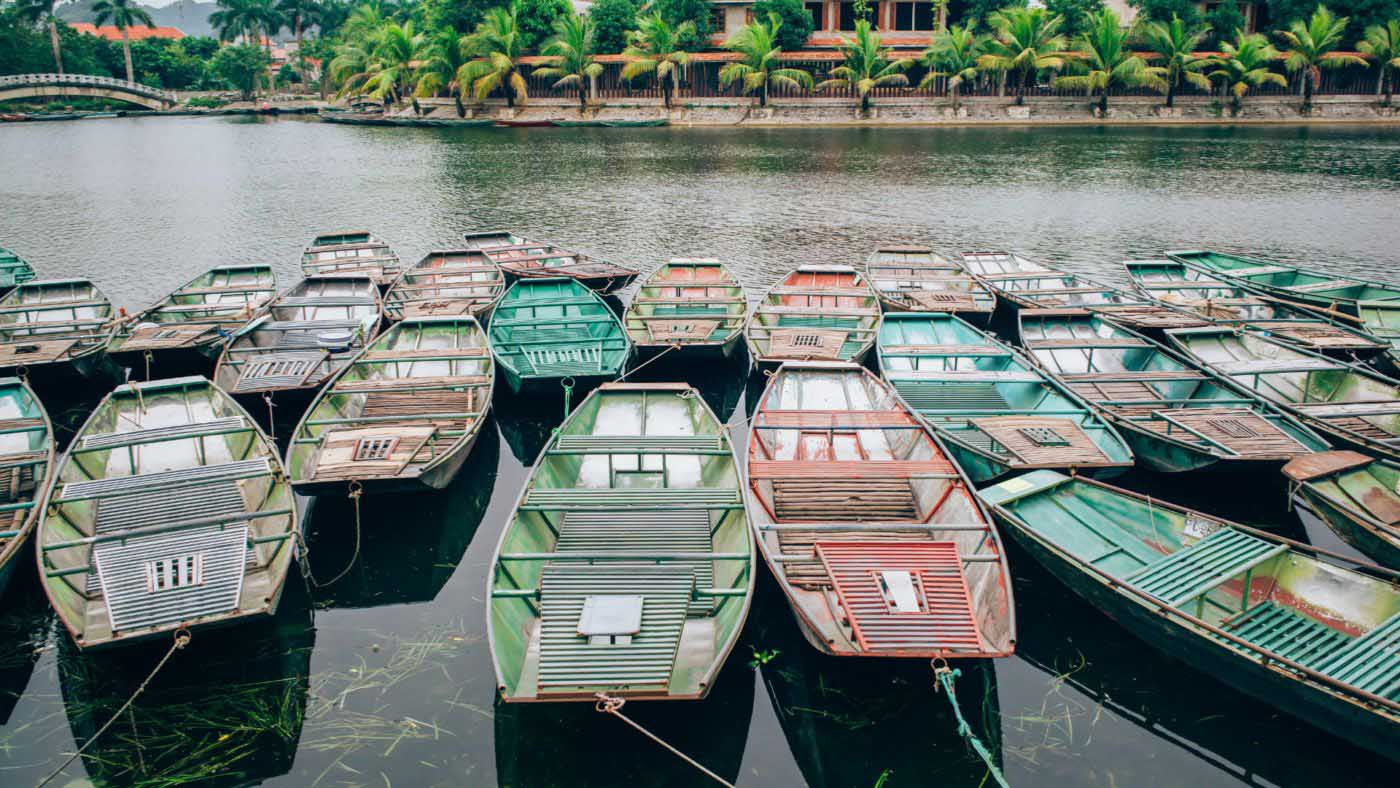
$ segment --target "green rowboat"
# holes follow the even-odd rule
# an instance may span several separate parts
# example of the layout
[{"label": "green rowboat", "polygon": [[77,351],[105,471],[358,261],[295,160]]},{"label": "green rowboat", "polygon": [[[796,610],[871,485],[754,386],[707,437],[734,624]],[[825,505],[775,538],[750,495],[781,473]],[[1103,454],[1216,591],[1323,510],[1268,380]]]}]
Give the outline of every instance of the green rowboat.
[{"label": "green rowboat", "polygon": [[884,311],[945,312],[956,315],[980,326],[986,326],[995,309],[997,299],[987,287],[973,278],[961,265],[942,256],[927,247],[913,246],[882,246],[867,258],[867,273]]},{"label": "green rowboat", "polygon": [[386,316],[393,320],[420,317],[467,315],[485,322],[504,291],[504,274],[496,263],[477,250],[440,250],[430,252],[414,266],[405,270],[385,294],[384,304]]},{"label": "green rowboat", "polygon": [[1275,337],[1307,349],[1332,355],[1373,355],[1387,348],[1387,343],[1356,329],[1331,320],[1324,320],[1315,313],[1268,296],[1260,295],[1201,270],[1173,260],[1130,260],[1123,264],[1136,290],[1148,298],[1192,311],[1215,324],[1245,327],[1268,332]]},{"label": "green rowboat", "polygon": [[32,389],[21,378],[0,378],[0,596],[2,596],[22,555],[27,556],[31,537],[41,511],[34,500],[40,496],[54,462],[55,447],[52,426],[46,411]]},{"label": "green rowboat", "polygon": [[351,230],[317,235],[302,254],[302,271],[307,277],[328,275],[343,276],[368,276],[379,288],[387,287],[398,277],[402,270],[400,259],[388,244],[368,231]]},{"label": "green rowboat", "polygon": [[490,344],[497,363],[512,391],[555,386],[571,378],[582,388],[620,376],[633,349],[617,317],[596,293],[574,279],[560,277],[522,279],[513,284],[501,299],[490,325]]},{"label": "green rowboat", "polygon": [[674,346],[681,355],[699,355],[708,351],[730,356],[741,335],[748,305],[743,288],[735,277],[718,260],[676,258],[663,265],[646,280],[624,313],[624,323],[631,341],[641,354],[656,354]]},{"label": "green rowboat", "polygon": [[858,364],[835,362],[787,362],[770,378],[751,423],[748,445],[749,517],[764,557],[787,598],[802,633],[813,647],[828,655],[880,658],[987,658],[1008,656],[1014,651],[1016,626],[1010,575],[998,535],[963,474],[929,430],[884,382]]},{"label": "green rowboat", "polygon": [[40,576],[52,605],[80,649],[146,640],[178,631],[270,616],[275,612],[294,553],[298,522],[297,506],[273,442],[232,398],[203,378],[189,377],[122,385],[105,398],[72,441],[45,493],[38,537]]},{"label": "green rowboat", "polygon": [[1133,454],[1114,428],[1100,418],[1079,396],[1055,381],[1015,351],[952,314],[886,313],[879,332],[878,349],[882,376],[938,434],[974,483],[989,481],[1015,469],[1062,468],[1084,472],[1117,473],[1133,464]]},{"label": "green rowboat", "polygon": [[445,487],[457,474],[474,445],[490,407],[494,380],[493,364],[484,331],[473,317],[410,318],[394,325],[337,374],[310,407],[295,431],[285,462],[294,487],[300,494],[323,494],[358,483],[365,489],[401,490]]},{"label": "green rowboat", "polygon": [[1378,459],[1352,451],[1334,451],[1298,458],[1284,466],[1283,473],[1296,483],[1295,497],[1307,506],[1342,539],[1378,563],[1393,569],[1400,569],[1400,463]]},{"label": "green rowboat", "polygon": [[215,266],[169,294],[162,301],[121,323],[107,345],[107,352],[114,362],[133,371],[141,380],[192,375],[208,375],[230,335],[258,314],[276,294],[276,280],[271,266],[258,264]]},{"label": "green rowboat", "polygon": [[1400,576],[1381,568],[1355,563],[1295,542],[1080,477],[1069,477],[1053,471],[1035,471],[982,490],[982,497],[1019,543],[1057,578],[1139,638],[1246,693],[1391,759],[1400,755]]},{"label": "green rowboat", "polygon": [[29,263],[13,251],[0,247],[0,296],[18,285],[32,280],[37,276]]},{"label": "green rowboat", "polygon": [[616,383],[597,388],[566,420],[540,457],[498,545],[488,585],[488,635],[501,698],[506,701],[594,701],[599,692],[635,699],[703,699],[737,640],[748,611],[754,585],[754,546],[744,513],[740,471],[725,429],[695,390],[686,385]]},{"label": "green rowboat", "polygon": [[85,378],[101,379],[114,376],[118,370],[105,356],[105,347],[118,322],[110,301],[90,280],[78,278],[28,281],[16,287],[0,300],[0,374],[12,375],[23,369],[31,386],[42,396],[67,389]]},{"label": "green rowboat", "polygon": [[1128,329],[1083,310],[1021,310],[1019,332],[1035,363],[1094,407],[1126,439],[1137,459],[1154,470],[1170,473],[1193,470],[1224,462],[1232,466],[1282,463],[1299,454],[1328,450],[1326,442],[1289,416],[1219,376]]},{"label": "green rowboat", "polygon": [[850,266],[830,265],[807,265],[792,271],[767,291],[746,322],[745,335],[752,360],[762,368],[771,369],[790,360],[823,360],[860,362],[873,346],[881,314],[879,301],[865,277]]},{"label": "green rowboat", "polygon": [[1239,331],[1229,328],[1202,328],[1170,331],[1167,335],[1171,343],[1193,359],[1291,414],[1313,428],[1339,441],[1391,459],[1400,459],[1400,383],[1361,365],[1339,361],[1289,345],[1261,332]]}]

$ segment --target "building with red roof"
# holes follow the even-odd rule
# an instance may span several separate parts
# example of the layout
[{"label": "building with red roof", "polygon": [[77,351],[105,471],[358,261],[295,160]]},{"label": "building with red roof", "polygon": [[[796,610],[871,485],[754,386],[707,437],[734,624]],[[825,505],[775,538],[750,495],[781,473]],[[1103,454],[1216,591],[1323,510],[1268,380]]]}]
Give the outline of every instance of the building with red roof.
[{"label": "building with red roof", "polygon": [[[186,34],[178,28],[166,26],[148,27],[139,25],[128,28],[127,33],[128,40],[135,41],[150,39],[160,39],[179,40],[185,38]],[[110,41],[118,41],[123,40],[121,30],[112,25],[95,26],[89,22],[70,23],[70,27],[80,33],[97,36]]]}]

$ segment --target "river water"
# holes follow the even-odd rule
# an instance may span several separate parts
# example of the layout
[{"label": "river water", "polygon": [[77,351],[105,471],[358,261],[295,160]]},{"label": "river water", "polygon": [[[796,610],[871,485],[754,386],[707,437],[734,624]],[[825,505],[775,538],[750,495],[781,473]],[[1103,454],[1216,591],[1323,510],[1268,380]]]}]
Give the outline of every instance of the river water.
[{"label": "river water", "polygon": [[[1121,281],[1120,260],[1198,246],[1233,248],[1341,272],[1400,277],[1400,130],[1379,128],[1051,128],[771,130],[687,129],[393,129],[335,126],[294,119],[127,119],[0,127],[0,243],[26,256],[44,276],[85,275],[132,312],[217,262],[269,261],[285,287],[297,279],[299,250],[319,230],[365,227],[390,240],[406,261],[454,243],[462,230],[507,227],[648,270],[670,256],[717,256],[730,263],[754,295],[795,264],[859,262],[876,243],[925,242],[952,252],[1004,247]],[[481,602],[491,553],[536,453],[561,416],[560,400],[515,401],[502,389],[487,434],[453,486],[435,494],[366,499],[358,536],[348,501],[318,500],[307,521],[311,573],[324,582],[355,561],[342,580],[320,589],[293,580],[275,621],[198,636],[53,785],[169,785],[200,778],[222,784],[405,786],[709,785],[706,779],[623,724],[584,707],[496,705]],[[1394,767],[1138,642],[1012,549],[1019,636],[1017,657],[965,667],[957,686],[963,712],[1016,786],[1390,785]],[[777,589],[765,573],[743,638],[708,701],[623,709],[722,776],[743,786],[991,786],[925,666],[821,658],[804,644]],[[32,568],[23,570],[0,606],[0,785],[35,785],[114,713],[161,656],[162,647],[81,657],[49,614]],[[1336,548],[1332,534],[1287,512],[1277,480],[1170,479],[1134,472],[1120,483]],[[681,369],[663,362],[644,372],[698,384],[721,417],[740,422],[762,386],[739,365]],[[52,415],[69,428],[86,416],[81,404]],[[105,392],[77,392],[90,404]]]}]

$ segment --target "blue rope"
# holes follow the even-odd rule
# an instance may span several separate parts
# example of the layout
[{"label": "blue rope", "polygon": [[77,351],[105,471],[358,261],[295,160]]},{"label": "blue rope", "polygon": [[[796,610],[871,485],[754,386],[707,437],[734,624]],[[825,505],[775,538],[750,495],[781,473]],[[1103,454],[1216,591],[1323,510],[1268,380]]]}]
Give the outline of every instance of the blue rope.
[{"label": "blue rope", "polygon": [[564,418],[567,419],[571,410],[571,398],[575,380],[571,377],[567,377],[560,380],[564,395]]},{"label": "blue rope", "polygon": [[962,674],[960,670],[938,665],[941,660],[935,660],[933,667],[937,681],[946,694],[958,722],[958,734],[966,739],[985,764],[990,774],[1001,788],[1010,788],[1009,784],[996,764],[990,751],[976,735],[961,713],[955,692],[954,680]]}]

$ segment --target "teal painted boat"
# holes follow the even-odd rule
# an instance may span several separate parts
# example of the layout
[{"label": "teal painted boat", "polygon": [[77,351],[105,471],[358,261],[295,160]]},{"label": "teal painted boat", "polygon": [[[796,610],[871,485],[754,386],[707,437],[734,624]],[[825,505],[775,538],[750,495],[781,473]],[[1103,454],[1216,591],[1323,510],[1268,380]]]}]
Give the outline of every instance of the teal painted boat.
[{"label": "teal painted boat", "polygon": [[485,322],[505,289],[504,274],[497,264],[481,252],[473,250],[439,250],[430,252],[415,265],[405,270],[385,294],[384,305],[386,316],[394,320],[417,317],[468,315]]},{"label": "teal painted boat", "polygon": [[18,285],[32,280],[37,276],[29,263],[13,251],[0,247],[0,296]]},{"label": "teal painted boat", "polygon": [[176,289],[158,303],[122,322],[107,344],[107,352],[115,364],[128,368],[141,380],[209,374],[222,348],[233,332],[258,315],[276,294],[276,280],[271,266],[259,264],[216,266]]},{"label": "teal painted boat", "polygon": [[1045,309],[1080,308],[1101,315],[1129,328],[1148,331],[1207,324],[1206,320],[1194,313],[1165,303],[1157,302],[1082,275],[1057,270],[1032,260],[1007,252],[965,253],[962,258],[965,266],[1003,301],[1019,309]]},{"label": "teal painted boat", "polygon": [[400,258],[387,243],[368,231],[357,229],[317,235],[304,251],[302,258],[302,270],[305,276],[365,276],[370,278],[377,287],[386,288],[403,272]]},{"label": "teal painted boat", "polygon": [[12,375],[22,368],[31,386],[42,396],[67,390],[85,379],[114,380],[120,370],[104,355],[107,342],[119,323],[110,301],[90,280],[79,278],[32,280],[16,287],[0,300],[0,374]]},{"label": "teal painted boat", "polygon": [[392,326],[335,376],[314,401],[296,429],[285,461],[294,488],[303,495],[344,491],[348,485],[358,484],[364,489],[399,490],[440,489],[452,481],[472,450],[490,408],[494,381],[493,364],[484,331],[473,317],[410,318]]},{"label": "teal painted boat", "polygon": [[612,292],[627,286],[639,275],[637,270],[606,261],[596,259],[551,243],[530,240],[507,230],[490,230],[464,233],[465,248],[482,252],[499,265],[506,274],[519,279],[565,277],[579,281],[587,287],[602,293]]},{"label": "teal painted boat", "polygon": [[715,259],[676,258],[669,261],[648,277],[630,303],[624,315],[624,321],[629,337],[639,353],[653,355],[674,348],[676,353],[692,357],[712,353],[729,357],[740,339],[748,307],[744,289],[727,268]]},{"label": "teal painted boat", "polygon": [[616,378],[620,375],[632,351],[632,346],[617,317],[598,295],[576,280],[560,277],[523,279],[516,282],[503,296],[491,321],[489,334],[492,351],[501,372],[513,391],[556,387],[570,378],[580,388]]},{"label": "teal painted boat", "polygon": [[0,596],[2,598],[21,556],[29,555],[30,540],[41,511],[34,501],[41,495],[54,462],[55,448],[52,426],[46,411],[32,389],[21,378],[0,378]]},{"label": "teal painted boat", "polygon": [[299,521],[297,505],[274,443],[230,396],[200,376],[121,385],[100,403],[71,443],[45,492],[37,539],[40,576],[52,606],[78,646],[84,649],[141,641],[175,632],[269,617],[275,613],[294,554]]},{"label": "teal painted boat", "polygon": [[983,483],[1013,471],[1041,468],[1059,468],[1101,474],[1116,474],[1133,464],[1133,454],[1117,431],[1100,417],[1079,396],[1052,379],[1017,352],[950,313],[886,313],[879,332],[878,348],[881,373],[908,405],[939,433],[945,445],[974,482]]},{"label": "teal painted boat", "polygon": [[877,248],[866,261],[867,274],[885,312],[948,312],[980,327],[987,324],[996,308],[996,296],[983,284],[972,277],[962,265],[938,254],[928,247],[891,245]]},{"label": "teal painted boat", "polygon": [[1361,365],[1343,362],[1297,348],[1258,331],[1238,331],[1228,328],[1200,328],[1167,332],[1170,342],[1187,355],[1263,399],[1267,400],[1332,439],[1392,459],[1400,459],[1400,382]]},{"label": "teal painted boat", "polygon": [[1020,335],[1036,364],[1093,406],[1126,439],[1139,463],[1162,472],[1188,471],[1223,463],[1230,466],[1280,465],[1298,454],[1328,450],[1326,442],[1293,418],[1223,378],[1132,331],[1084,310],[1021,310]]},{"label": "teal painted boat", "polygon": [[501,699],[508,701],[595,701],[598,692],[634,699],[697,699],[705,697],[738,638],[749,609],[755,577],[754,543],[744,513],[741,473],[726,430],[696,390],[682,383],[613,383],[598,388],[566,419],[538,460],[499,543],[488,580],[488,636]]},{"label": "teal painted boat", "polygon": [[1071,477],[1052,471],[1035,471],[982,490],[981,496],[1018,542],[1057,578],[1139,638],[1211,676],[1332,733],[1392,759],[1400,758],[1400,576],[1391,571],[1350,561],[1312,547],[1080,477]]},{"label": "teal painted boat", "polygon": [[792,271],[767,291],[746,322],[745,335],[752,360],[762,368],[772,369],[786,361],[817,360],[861,362],[873,346],[881,315],[879,301],[867,279],[852,267],[839,265],[806,265]]},{"label": "teal painted boat", "polygon": [[1283,473],[1296,483],[1294,496],[1305,505],[1346,542],[1376,562],[1393,569],[1400,569],[1400,463],[1379,459],[1353,451],[1335,451],[1297,458],[1284,466]]},{"label": "teal painted boat", "polygon": [[1388,343],[1334,319],[1324,319],[1315,313],[1268,296],[1260,295],[1209,273],[1174,260],[1129,260],[1123,264],[1134,287],[1147,298],[1190,310],[1215,324],[1244,327],[1265,331],[1282,340],[1310,350],[1336,356],[1372,356],[1386,350]]}]

